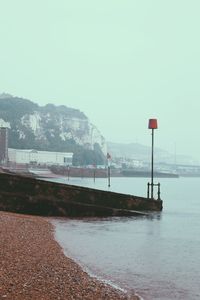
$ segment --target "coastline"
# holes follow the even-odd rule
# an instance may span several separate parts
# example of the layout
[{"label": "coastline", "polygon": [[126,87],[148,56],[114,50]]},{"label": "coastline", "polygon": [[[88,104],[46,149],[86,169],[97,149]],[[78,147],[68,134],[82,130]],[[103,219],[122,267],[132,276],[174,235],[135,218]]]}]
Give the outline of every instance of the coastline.
[{"label": "coastline", "polygon": [[42,217],[9,213],[0,211],[0,238],[1,242],[0,251],[0,298],[5,299],[17,299],[15,300],[36,299],[88,299],[128,299],[137,300],[140,298],[135,295],[128,295],[121,291],[90,276],[76,263],[71,259],[65,256],[61,247],[54,238],[54,228],[51,222],[47,218]]}]

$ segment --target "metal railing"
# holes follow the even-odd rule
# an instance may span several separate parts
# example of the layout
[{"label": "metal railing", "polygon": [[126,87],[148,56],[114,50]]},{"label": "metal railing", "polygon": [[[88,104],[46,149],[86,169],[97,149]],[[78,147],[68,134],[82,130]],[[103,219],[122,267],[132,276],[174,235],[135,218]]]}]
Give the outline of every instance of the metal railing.
[{"label": "metal railing", "polygon": [[160,194],[161,196],[160,187],[160,183],[154,184],[153,182],[153,184],[148,182],[147,185],[147,198],[150,199],[150,198],[153,199],[155,198],[151,197],[150,196],[150,186],[152,191],[152,185],[155,186],[157,186],[158,187],[157,194],[158,197],[157,200],[161,200]]}]

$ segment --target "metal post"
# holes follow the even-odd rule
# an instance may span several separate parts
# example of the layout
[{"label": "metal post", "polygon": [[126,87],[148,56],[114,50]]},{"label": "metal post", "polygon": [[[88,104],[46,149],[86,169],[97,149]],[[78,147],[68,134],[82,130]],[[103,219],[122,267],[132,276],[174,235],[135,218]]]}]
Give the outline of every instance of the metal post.
[{"label": "metal post", "polygon": [[68,164],[67,168],[68,180],[69,182],[69,178],[70,168]]},{"label": "metal post", "polygon": [[158,183],[158,200],[161,200],[160,195],[161,194],[160,191],[160,183]]},{"label": "metal post", "polygon": [[96,173],[96,168],[94,168],[93,179],[94,177],[94,181],[95,183]]},{"label": "metal post", "polygon": [[149,199],[149,189],[150,183],[148,181],[147,188],[147,199]]},{"label": "metal post", "polygon": [[152,129],[152,149],[151,164],[151,199],[153,199],[153,195],[154,195],[153,191],[154,185],[154,129]]},{"label": "metal post", "polygon": [[107,160],[108,174],[108,187],[110,187],[110,168],[111,156],[108,152],[107,154]]},{"label": "metal post", "polygon": [[110,166],[108,164],[108,187],[110,187]]}]

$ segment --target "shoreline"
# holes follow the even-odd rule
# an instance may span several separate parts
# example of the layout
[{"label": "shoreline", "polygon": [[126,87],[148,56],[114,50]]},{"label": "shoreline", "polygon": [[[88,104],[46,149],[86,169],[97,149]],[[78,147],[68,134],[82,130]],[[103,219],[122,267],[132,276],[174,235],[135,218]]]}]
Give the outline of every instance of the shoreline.
[{"label": "shoreline", "polygon": [[0,238],[1,242],[0,251],[0,298],[9,300],[13,299],[18,300],[41,299],[75,299],[100,299],[124,299],[139,300],[139,296],[127,294],[89,275],[75,262],[70,258],[66,257],[61,247],[55,239],[54,234],[54,227],[49,218],[4,212],[0,211]]}]

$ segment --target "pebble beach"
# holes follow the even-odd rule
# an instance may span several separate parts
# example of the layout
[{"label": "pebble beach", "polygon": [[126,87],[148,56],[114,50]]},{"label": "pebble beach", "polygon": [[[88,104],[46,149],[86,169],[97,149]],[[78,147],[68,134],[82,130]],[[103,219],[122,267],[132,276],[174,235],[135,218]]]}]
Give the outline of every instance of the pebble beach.
[{"label": "pebble beach", "polygon": [[54,229],[48,218],[10,213],[4,212],[0,212],[0,299],[18,300],[55,299],[127,299],[138,300],[139,298],[134,295],[128,295],[91,277],[85,272],[72,260],[65,256],[59,244],[54,240]]}]

